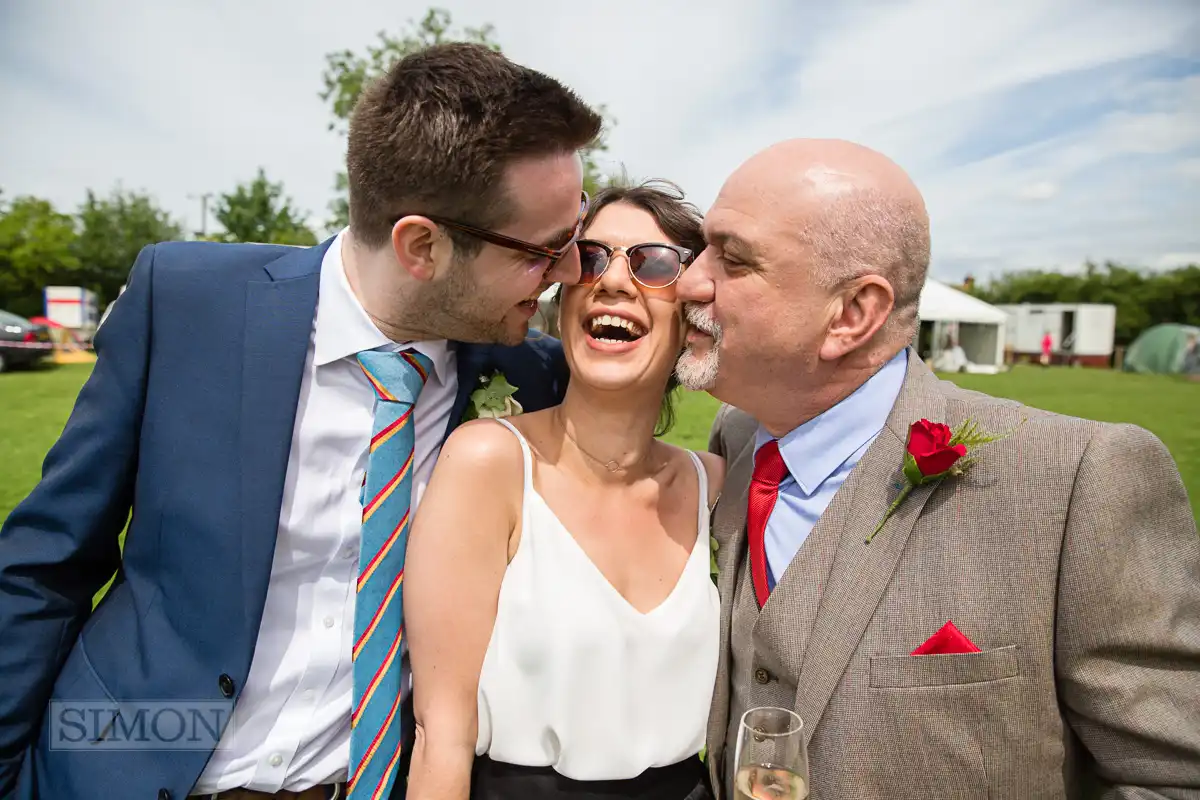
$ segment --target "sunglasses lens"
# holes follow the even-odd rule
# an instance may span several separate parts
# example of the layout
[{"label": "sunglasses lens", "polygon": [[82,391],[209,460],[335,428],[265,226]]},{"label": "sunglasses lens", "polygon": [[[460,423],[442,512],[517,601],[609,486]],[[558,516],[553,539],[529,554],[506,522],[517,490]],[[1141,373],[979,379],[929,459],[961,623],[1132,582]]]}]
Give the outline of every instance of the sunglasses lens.
[{"label": "sunglasses lens", "polygon": [[678,276],[681,264],[679,254],[675,251],[665,247],[655,246],[637,247],[630,255],[630,264],[634,275],[640,282],[649,287],[660,288],[670,285]]},{"label": "sunglasses lens", "polygon": [[594,243],[586,242],[579,242],[578,247],[579,251],[581,268],[580,283],[587,284],[594,283],[602,272],[608,260],[608,255],[604,249]]}]

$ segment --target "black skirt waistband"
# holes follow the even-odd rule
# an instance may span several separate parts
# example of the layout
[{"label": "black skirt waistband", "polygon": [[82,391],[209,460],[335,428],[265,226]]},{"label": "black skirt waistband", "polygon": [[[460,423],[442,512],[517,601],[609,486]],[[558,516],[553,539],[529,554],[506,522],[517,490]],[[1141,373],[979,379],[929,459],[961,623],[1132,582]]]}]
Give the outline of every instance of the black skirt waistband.
[{"label": "black skirt waistband", "polygon": [[486,756],[476,757],[472,775],[471,800],[637,800],[709,800],[712,796],[708,786],[707,770],[697,756],[665,767],[651,768],[634,778],[613,780],[580,781],[565,777],[550,767],[530,767],[495,761]]}]

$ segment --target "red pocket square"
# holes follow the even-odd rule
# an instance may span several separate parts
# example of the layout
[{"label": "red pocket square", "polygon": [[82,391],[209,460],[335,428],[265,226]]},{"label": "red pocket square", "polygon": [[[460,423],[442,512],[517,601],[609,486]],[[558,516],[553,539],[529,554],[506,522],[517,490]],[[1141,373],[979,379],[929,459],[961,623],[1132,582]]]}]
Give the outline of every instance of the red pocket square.
[{"label": "red pocket square", "polygon": [[944,626],[940,629],[924,643],[912,651],[911,655],[917,656],[922,655],[974,653],[980,652],[979,648],[954,625],[952,621],[947,621]]}]

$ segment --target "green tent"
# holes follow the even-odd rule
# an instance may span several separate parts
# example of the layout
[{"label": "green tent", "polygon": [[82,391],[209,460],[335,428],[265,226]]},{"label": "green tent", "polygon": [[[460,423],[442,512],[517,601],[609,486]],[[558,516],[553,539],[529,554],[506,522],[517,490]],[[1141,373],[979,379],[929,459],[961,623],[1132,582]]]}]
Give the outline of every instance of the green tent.
[{"label": "green tent", "polygon": [[1129,347],[1124,360],[1124,370],[1133,372],[1178,374],[1184,372],[1200,372],[1200,343],[1197,344],[1197,350],[1189,356],[1187,349],[1192,336],[1200,340],[1200,328],[1174,323],[1166,323],[1153,326],[1142,332]]}]

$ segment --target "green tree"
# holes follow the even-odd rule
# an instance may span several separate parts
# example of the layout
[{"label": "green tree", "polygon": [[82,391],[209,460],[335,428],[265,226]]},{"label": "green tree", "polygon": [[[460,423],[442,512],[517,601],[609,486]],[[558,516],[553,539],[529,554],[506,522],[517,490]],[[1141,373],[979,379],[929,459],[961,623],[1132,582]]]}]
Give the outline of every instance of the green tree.
[{"label": "green tree", "polygon": [[1149,317],[1156,321],[1170,321],[1200,327],[1200,265],[1190,264],[1159,275],[1156,280],[1147,286],[1143,299]]},{"label": "green tree", "polygon": [[[420,21],[410,20],[406,28],[397,36],[383,31],[377,32],[377,43],[368,45],[364,53],[357,53],[348,49],[327,54],[321,98],[330,104],[333,118],[328,127],[344,136],[353,108],[365,86],[384,73],[397,61],[410,54],[433,45],[456,41],[479,43],[499,52],[501,48],[494,40],[495,28],[490,24],[479,27],[454,28],[449,11],[431,7]],[[584,165],[584,187],[592,195],[603,185],[604,179],[597,165],[597,154],[608,150],[604,135],[582,153]],[[330,203],[331,218],[328,224],[332,228],[340,228],[348,223],[349,211],[347,194],[348,184],[345,172],[340,172],[335,179],[336,199]],[[605,119],[606,127],[611,127],[616,121],[602,104],[596,109]]]},{"label": "green tree", "polygon": [[1093,303],[1113,305],[1116,309],[1115,343],[1126,346],[1142,331],[1156,323],[1177,322],[1195,325],[1200,324],[1200,266],[1190,265],[1163,272],[1137,269],[1109,261],[1102,266],[1089,262],[1082,273],[1066,274],[1042,270],[1030,270],[1004,274],[985,287],[976,287],[973,293],[985,301],[996,304],[1037,303]]},{"label": "green tree", "polygon": [[264,243],[313,246],[318,238],[305,222],[305,216],[294,207],[290,198],[285,198],[282,183],[270,183],[261,167],[255,179],[247,184],[240,184],[233,192],[220,195],[215,205],[214,216],[224,229],[224,233],[209,237],[219,241]]},{"label": "green tree", "polygon": [[147,194],[124,190],[119,186],[106,197],[98,197],[91,189],[77,212],[81,230],[74,249],[81,265],[81,279],[84,285],[96,292],[102,305],[116,298],[138,254],[145,246],[159,242],[183,239],[183,228]]},{"label": "green tree", "polygon": [[58,212],[49,201],[31,196],[22,196],[0,206],[0,308],[22,316],[38,316],[44,311],[43,290],[45,286],[63,283],[73,286],[76,282],[80,264],[74,252],[76,235],[75,221],[70,215]]}]

